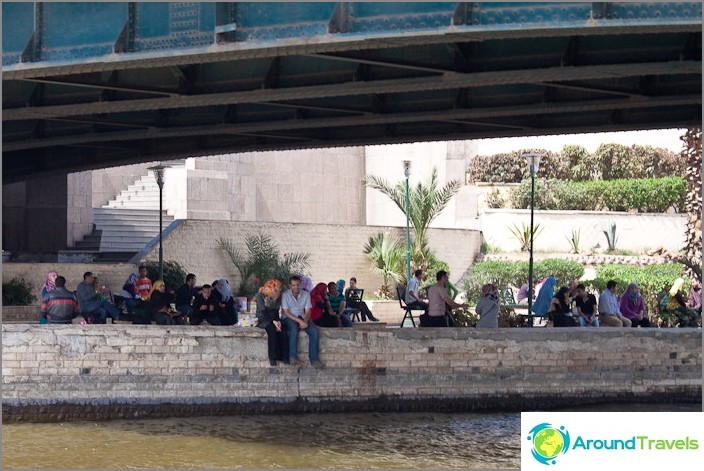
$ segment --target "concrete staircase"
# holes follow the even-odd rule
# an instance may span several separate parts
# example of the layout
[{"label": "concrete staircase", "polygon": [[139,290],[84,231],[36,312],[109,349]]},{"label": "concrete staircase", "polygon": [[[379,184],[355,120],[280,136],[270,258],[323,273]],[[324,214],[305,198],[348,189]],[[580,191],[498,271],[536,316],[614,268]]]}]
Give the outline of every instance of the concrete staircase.
[{"label": "concrete staircase", "polygon": [[[104,206],[94,209],[94,231],[73,247],[60,253],[59,257],[65,260],[72,258],[79,262],[88,259],[96,261],[126,261],[142,249],[159,234],[159,190],[153,171],[141,177]],[[163,216],[162,228],[165,228],[175,219],[164,211]]]}]

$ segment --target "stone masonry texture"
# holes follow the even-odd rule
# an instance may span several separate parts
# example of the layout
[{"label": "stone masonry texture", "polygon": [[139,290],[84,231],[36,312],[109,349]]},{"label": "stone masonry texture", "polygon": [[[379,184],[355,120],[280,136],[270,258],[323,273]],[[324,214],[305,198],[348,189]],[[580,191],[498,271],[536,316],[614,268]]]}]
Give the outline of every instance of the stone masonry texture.
[{"label": "stone masonry texture", "polygon": [[615,401],[700,402],[702,381],[702,332],[698,329],[445,329],[321,329],[321,358],[328,366],[322,370],[311,368],[306,358],[307,337],[300,335],[300,366],[268,367],[265,333],[256,328],[114,325],[48,326],[15,324],[2,326],[3,421],[54,421],[205,414],[371,410],[523,410]]}]

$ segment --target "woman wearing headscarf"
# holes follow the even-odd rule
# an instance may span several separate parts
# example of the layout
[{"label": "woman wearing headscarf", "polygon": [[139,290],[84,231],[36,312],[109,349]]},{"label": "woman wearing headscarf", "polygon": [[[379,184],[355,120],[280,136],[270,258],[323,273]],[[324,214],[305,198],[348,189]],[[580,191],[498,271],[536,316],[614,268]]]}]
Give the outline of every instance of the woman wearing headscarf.
[{"label": "woman wearing headscarf", "polygon": [[569,287],[564,286],[560,288],[551,301],[548,313],[549,317],[553,322],[554,327],[573,327],[577,326],[570,307]]},{"label": "woman wearing headscarf", "polygon": [[58,272],[54,270],[51,270],[47,272],[46,280],[41,290],[41,295],[42,299],[47,296],[48,292],[52,291],[56,288],[55,281],[58,275]]},{"label": "woman wearing headscarf", "polygon": [[214,281],[213,288],[214,286],[213,294],[217,302],[218,310],[222,325],[235,325],[238,321],[238,303],[229,287],[229,283],[225,278]]},{"label": "woman wearing headscarf", "polygon": [[537,316],[543,317],[547,315],[553,295],[554,289],[557,281],[554,277],[550,276],[544,279],[541,283],[541,286],[531,310]]},{"label": "woman wearing headscarf", "polygon": [[[41,299],[43,300],[48,297],[48,293],[56,289],[55,281],[58,275],[58,272],[54,270],[51,270],[47,272],[46,280],[41,290]],[[46,316],[42,315],[39,322],[41,324],[47,324],[48,320]]]},{"label": "woman wearing headscarf", "polygon": [[684,280],[682,277],[675,280],[675,281],[669,291],[669,301],[667,305],[667,310],[673,311],[677,312],[678,324],[679,327],[693,327],[697,325],[697,316],[696,312],[688,308],[683,294]]},{"label": "woman wearing headscarf", "polygon": [[630,283],[620,299],[620,311],[623,316],[631,320],[631,324],[634,328],[638,326],[645,327],[650,327],[650,323],[645,311],[644,301],[639,291],[639,286],[635,283]]},{"label": "woman wearing headscarf", "polygon": [[281,361],[285,364],[289,364],[288,334],[285,325],[281,320],[280,316],[281,300],[281,292],[282,282],[276,279],[273,279],[266,282],[259,290],[256,296],[257,316],[258,321],[257,326],[264,329],[267,333],[268,351],[268,357],[271,366],[276,366],[277,361]]},{"label": "woman wearing headscarf", "polygon": [[151,289],[147,296],[147,300],[153,320],[160,325],[173,325],[183,323],[181,314],[176,310],[171,308],[172,295],[166,291],[166,286],[163,280],[156,280],[153,284]]},{"label": "woman wearing headscarf", "polygon": [[482,287],[481,296],[474,311],[480,316],[480,318],[476,325],[477,328],[498,328],[499,303],[498,296],[498,291],[496,286],[492,284],[487,284]]},{"label": "woman wearing headscarf", "polygon": [[341,327],[341,319],[334,314],[327,295],[329,286],[321,282],[316,285],[310,292],[311,302],[312,306],[310,319],[319,327]]}]

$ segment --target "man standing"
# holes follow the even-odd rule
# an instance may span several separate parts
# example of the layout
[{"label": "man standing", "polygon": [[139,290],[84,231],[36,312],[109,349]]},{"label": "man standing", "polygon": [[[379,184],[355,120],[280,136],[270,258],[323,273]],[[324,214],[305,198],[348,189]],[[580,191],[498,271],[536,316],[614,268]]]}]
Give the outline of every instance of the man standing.
[{"label": "man standing", "polygon": [[47,292],[43,299],[41,307],[41,313],[47,319],[49,324],[70,324],[77,314],[79,309],[77,301],[73,293],[65,289],[66,279],[62,276],[57,276],[55,280],[55,289]]},{"label": "man standing", "polygon": [[182,286],[178,288],[175,294],[175,301],[176,309],[182,314],[189,318],[193,311],[192,304],[197,293],[194,288],[196,281],[196,276],[190,272],[185,278],[185,282]]},{"label": "man standing", "polygon": [[419,269],[414,272],[414,275],[409,282],[407,288],[405,301],[407,306],[412,309],[424,309],[427,314],[428,308],[428,303],[423,302],[420,297],[419,290],[420,292],[420,284],[422,280],[422,271],[423,270]]},{"label": "man standing", "polygon": [[298,338],[299,330],[305,330],[309,338],[309,358],[312,366],[319,368],[323,368],[324,364],[319,361],[319,341],[317,328],[310,320],[312,305],[309,293],[301,289],[301,279],[297,276],[292,276],[289,281],[290,288],[282,294],[282,306],[285,317],[284,318],[289,334],[289,360],[291,365],[296,365],[298,362]]},{"label": "man standing", "polygon": [[112,317],[115,320],[119,320],[119,310],[93,289],[95,278],[92,272],[85,272],[83,276],[83,282],[78,285],[76,292],[76,296],[81,314],[90,318],[96,323],[101,324],[105,324],[108,316]]},{"label": "man standing", "polygon": [[445,309],[446,305],[453,309],[462,307],[463,308],[468,306],[465,304],[459,304],[450,299],[447,293],[448,273],[442,270],[437,273],[436,277],[437,283],[428,288],[428,313],[429,319],[426,327],[448,327],[448,320]]},{"label": "man standing", "polygon": [[136,285],[137,285],[137,293],[141,295],[142,300],[146,300],[148,297],[152,287],[152,280],[147,277],[147,266],[141,265],[138,270],[139,274]]},{"label": "man standing", "polygon": [[618,327],[631,327],[632,324],[630,320],[621,314],[618,299],[615,293],[617,284],[614,280],[608,280],[606,288],[600,295],[598,303],[599,317],[600,324],[603,326]]}]

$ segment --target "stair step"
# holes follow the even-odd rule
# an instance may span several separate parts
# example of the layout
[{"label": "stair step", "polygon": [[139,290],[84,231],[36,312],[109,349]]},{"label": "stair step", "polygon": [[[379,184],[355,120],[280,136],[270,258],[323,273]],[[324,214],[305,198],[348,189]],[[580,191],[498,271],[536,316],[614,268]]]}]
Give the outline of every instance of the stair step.
[{"label": "stair step", "polygon": [[154,213],[158,214],[158,209],[154,210],[134,209],[124,209],[102,208],[95,208],[94,211],[95,213],[104,214],[154,214]]},{"label": "stair step", "polygon": [[[141,233],[154,233],[159,232],[160,229],[158,223],[154,224],[129,224],[118,224],[100,225],[104,232],[103,237],[108,233],[122,232]],[[163,227],[164,229],[169,225],[164,223]]]}]

